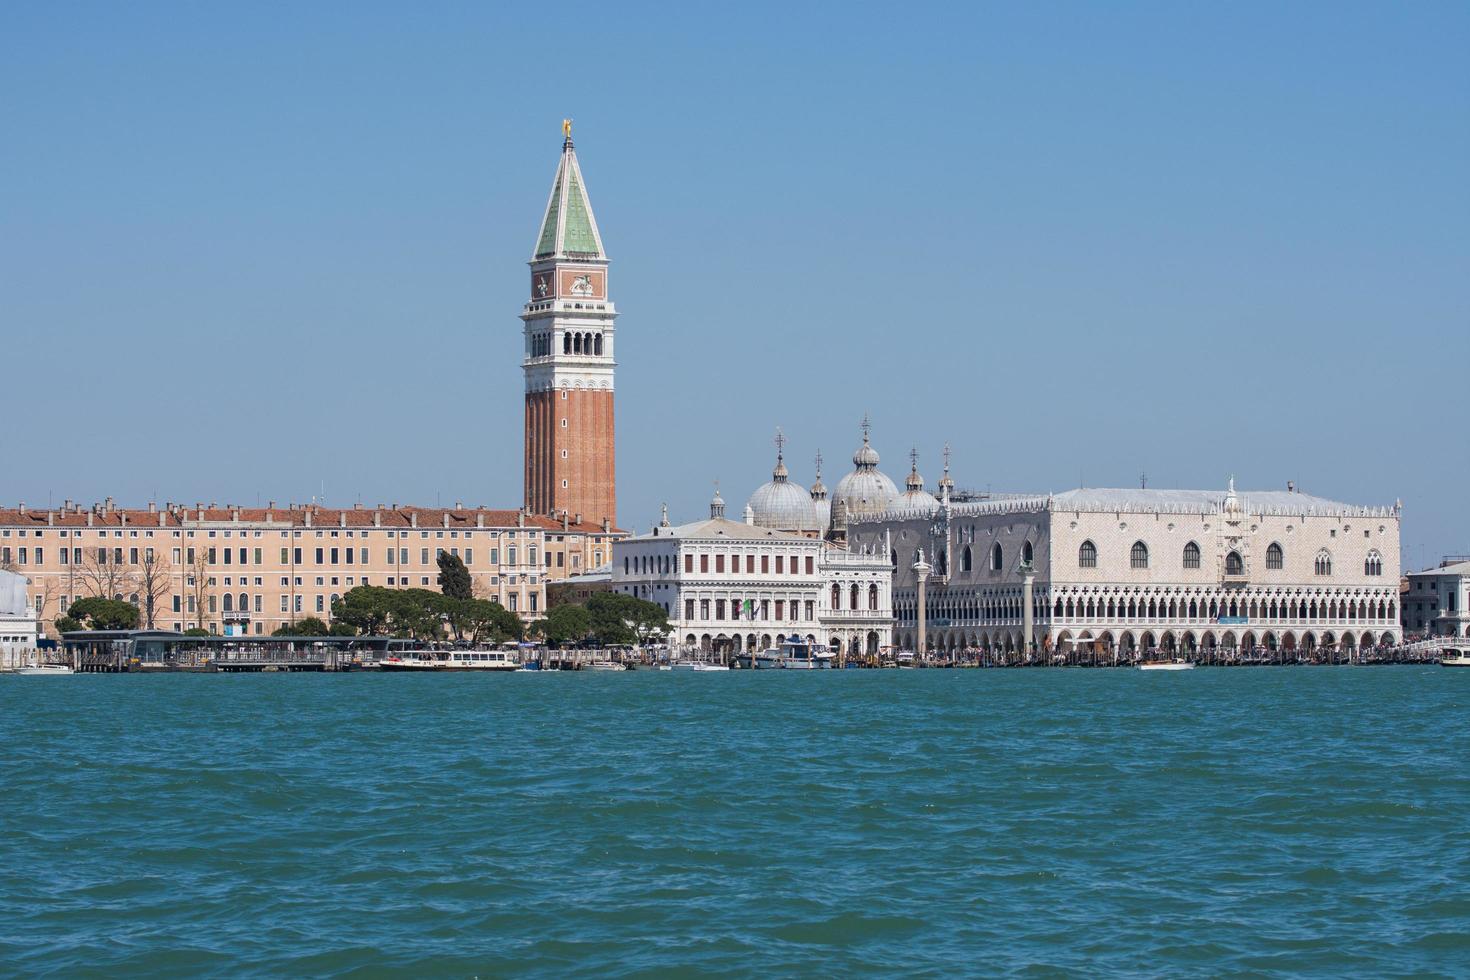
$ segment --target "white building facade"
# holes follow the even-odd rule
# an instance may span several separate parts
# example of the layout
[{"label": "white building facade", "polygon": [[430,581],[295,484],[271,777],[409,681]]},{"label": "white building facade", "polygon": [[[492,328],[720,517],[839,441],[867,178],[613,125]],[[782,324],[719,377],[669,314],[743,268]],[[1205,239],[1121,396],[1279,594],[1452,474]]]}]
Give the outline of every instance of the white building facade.
[{"label": "white building facade", "polygon": [[[1397,644],[1403,638],[1399,617],[1399,505],[1364,508],[1289,490],[1236,493],[1232,484],[1226,491],[1081,489],[1053,495],[1005,495],[951,502],[948,491],[936,506],[849,517],[848,539],[858,549],[891,544],[897,644],[910,650],[918,644],[918,582],[912,567],[921,548],[929,563],[925,646],[936,651],[983,650],[1035,655],[1084,651],[1133,657],[1152,650],[1169,652],[1349,650]],[[1034,614],[1029,645],[1024,615],[1028,590]]]},{"label": "white building facade", "polygon": [[717,495],[708,520],[671,527],[666,518],[648,533],[616,542],[613,549],[612,588],[661,605],[670,617],[672,643],[685,648],[726,653],[768,649],[794,636],[845,655],[875,655],[892,645],[891,574],[884,550],[837,549],[820,539],[724,518],[723,502]]},{"label": "white building facade", "polygon": [[27,599],[27,581],[25,576],[0,569],[0,670],[29,664],[35,661],[39,636],[37,619]]},{"label": "white building facade", "polygon": [[1407,587],[1402,596],[1402,625],[1406,632],[1424,636],[1470,637],[1470,565],[1470,558],[1446,558],[1438,568],[1407,574]]}]

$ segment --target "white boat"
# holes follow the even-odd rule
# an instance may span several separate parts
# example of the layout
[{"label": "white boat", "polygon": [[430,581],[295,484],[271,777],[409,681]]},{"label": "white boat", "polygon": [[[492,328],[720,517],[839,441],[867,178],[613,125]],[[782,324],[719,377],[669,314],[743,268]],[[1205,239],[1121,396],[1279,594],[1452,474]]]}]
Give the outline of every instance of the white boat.
[{"label": "white boat", "polygon": [[1447,667],[1470,667],[1470,653],[1464,649],[1450,648],[1446,648],[1445,651],[1446,656],[1440,660],[1440,665]]},{"label": "white boat", "polygon": [[1195,663],[1179,658],[1175,658],[1171,660],[1145,660],[1137,664],[1137,669],[1142,670],[1189,670],[1195,667]]},{"label": "white boat", "polygon": [[461,671],[502,672],[519,670],[521,665],[512,652],[501,650],[462,650],[446,651],[424,650],[406,650],[389,654],[379,661],[379,669],[386,671],[405,671],[438,672]]},{"label": "white boat", "polygon": [[581,665],[581,669],[585,670],[602,671],[623,671],[627,669],[625,665],[620,663],[608,660],[599,660],[585,663]]},{"label": "white boat", "polygon": [[723,671],[728,672],[730,668],[726,665],[690,660],[681,660],[668,665],[666,669],[674,671]]},{"label": "white boat", "polygon": [[785,669],[811,670],[818,669],[830,669],[832,665],[832,656],[826,651],[819,651],[802,639],[794,637],[783,641],[780,650],[780,665]]},{"label": "white boat", "polygon": [[29,666],[20,666],[13,669],[13,673],[20,675],[44,676],[51,675],[68,675],[76,673],[71,666],[63,664],[38,664]]}]

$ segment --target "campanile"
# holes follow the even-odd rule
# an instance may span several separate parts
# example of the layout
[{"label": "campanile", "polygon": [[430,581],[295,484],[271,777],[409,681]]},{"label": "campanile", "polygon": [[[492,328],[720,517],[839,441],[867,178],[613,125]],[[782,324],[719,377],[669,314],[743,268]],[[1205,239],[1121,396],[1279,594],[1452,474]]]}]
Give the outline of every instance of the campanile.
[{"label": "campanile", "polygon": [[520,316],[524,323],[525,431],[525,503],[532,514],[555,515],[599,523],[605,520],[615,526],[614,337],[615,306],[608,298],[608,264],[572,142],[570,121],[564,121],[562,152],[530,265],[530,297]]}]

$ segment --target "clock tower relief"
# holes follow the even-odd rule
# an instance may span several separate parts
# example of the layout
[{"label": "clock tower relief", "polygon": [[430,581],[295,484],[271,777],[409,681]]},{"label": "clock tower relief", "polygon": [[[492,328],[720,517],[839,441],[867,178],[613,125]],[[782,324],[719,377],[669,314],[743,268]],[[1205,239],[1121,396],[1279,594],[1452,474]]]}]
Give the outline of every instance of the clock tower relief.
[{"label": "clock tower relief", "polygon": [[616,309],[608,297],[608,264],[566,120],[562,152],[530,265],[530,296],[520,316],[524,324],[525,430],[525,504],[532,513],[615,525],[614,332]]}]

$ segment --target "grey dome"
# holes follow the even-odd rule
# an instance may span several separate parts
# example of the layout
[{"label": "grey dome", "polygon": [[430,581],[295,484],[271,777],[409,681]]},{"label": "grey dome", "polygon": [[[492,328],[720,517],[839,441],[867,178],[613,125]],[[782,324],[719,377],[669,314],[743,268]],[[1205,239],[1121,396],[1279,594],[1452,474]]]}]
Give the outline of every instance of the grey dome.
[{"label": "grey dome", "polygon": [[845,505],[846,517],[878,515],[884,512],[899,494],[897,487],[889,477],[878,469],[879,455],[870,445],[865,431],[863,444],[853,456],[855,470],[842,478],[833,492],[832,505],[834,509],[839,501]]},{"label": "grey dome", "polygon": [[906,490],[894,500],[890,507],[892,511],[921,510],[927,512],[939,506],[939,501],[931,494],[924,489],[923,478],[916,470],[917,456],[915,452],[913,466],[906,482]]},{"label": "grey dome", "polygon": [[782,457],[779,453],[771,481],[760,486],[750,497],[747,505],[753,516],[755,526],[784,531],[816,531],[822,528],[818,512],[809,493],[799,486],[790,482]]}]

